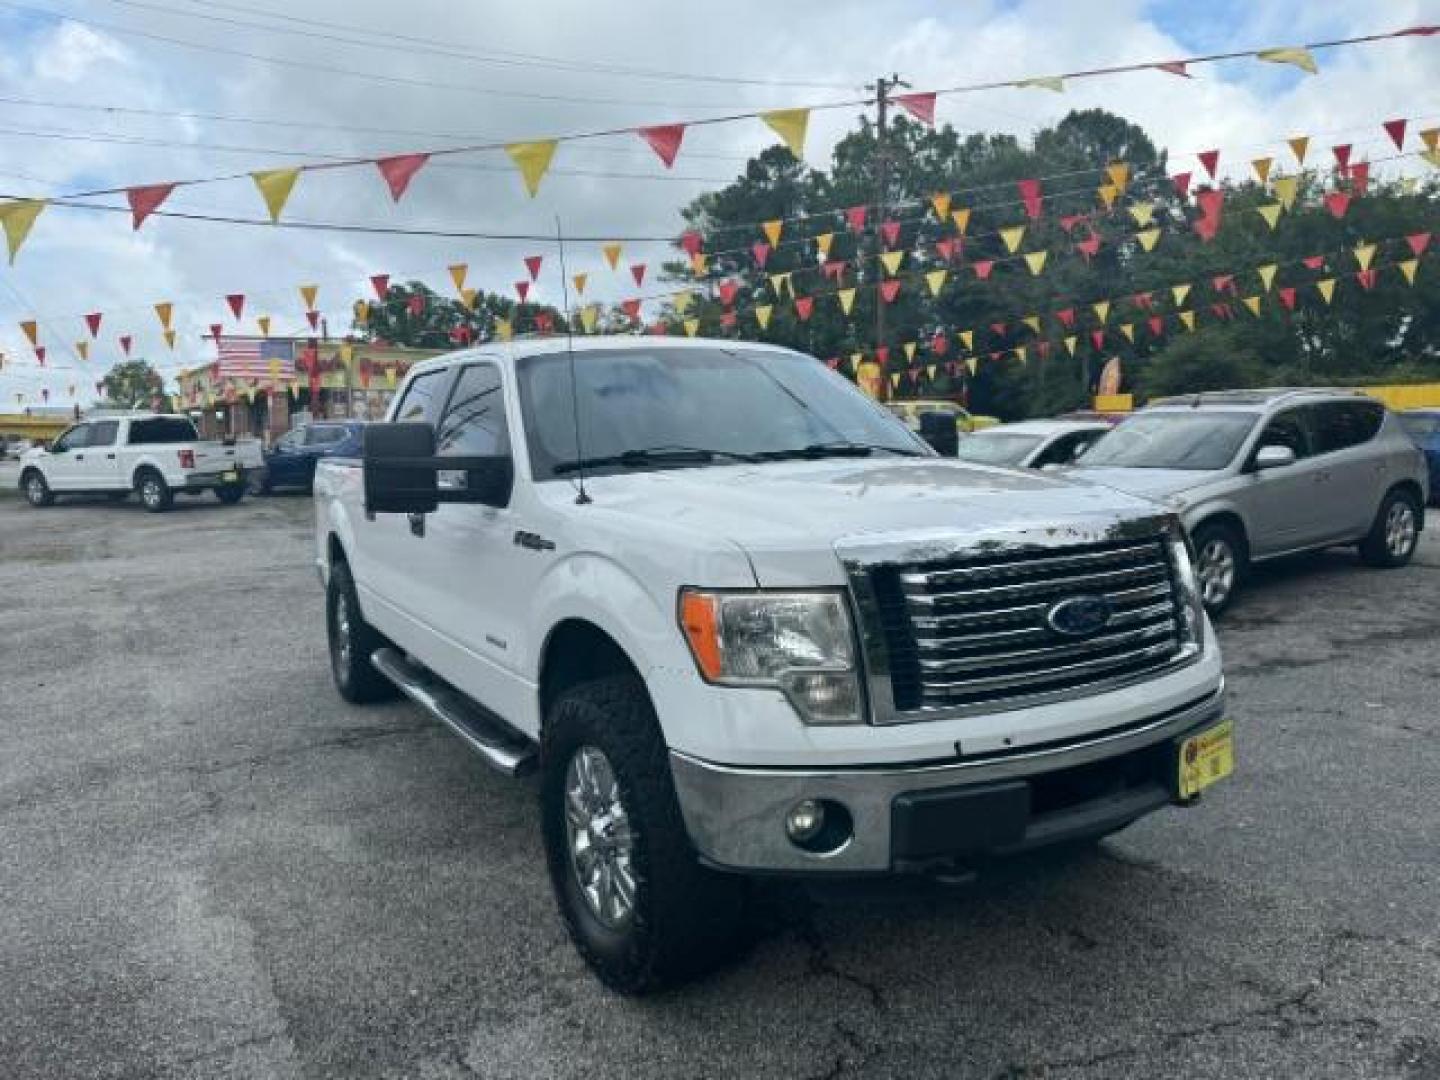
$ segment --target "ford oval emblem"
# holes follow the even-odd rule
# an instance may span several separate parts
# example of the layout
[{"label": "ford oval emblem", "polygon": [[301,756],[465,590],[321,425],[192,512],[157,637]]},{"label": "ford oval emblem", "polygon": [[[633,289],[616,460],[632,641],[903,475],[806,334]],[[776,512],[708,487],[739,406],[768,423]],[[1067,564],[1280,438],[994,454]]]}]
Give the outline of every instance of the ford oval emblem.
[{"label": "ford oval emblem", "polygon": [[1111,604],[1106,597],[1094,595],[1081,595],[1066,598],[1052,605],[1046,613],[1046,623],[1053,631],[1066,637],[1081,638],[1093,636],[1103,630],[1109,623],[1112,612]]}]

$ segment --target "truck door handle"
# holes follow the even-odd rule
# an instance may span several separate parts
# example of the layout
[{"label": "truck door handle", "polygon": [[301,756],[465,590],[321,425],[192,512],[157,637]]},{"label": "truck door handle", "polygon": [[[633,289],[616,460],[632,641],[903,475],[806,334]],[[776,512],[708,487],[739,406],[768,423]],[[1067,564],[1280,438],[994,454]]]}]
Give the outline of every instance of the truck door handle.
[{"label": "truck door handle", "polygon": [[412,535],[422,538],[425,534],[425,518],[423,514],[411,513],[407,517]]},{"label": "truck door handle", "polygon": [[76,453],[75,458],[76,461],[84,461],[84,455]]},{"label": "truck door handle", "polygon": [[113,453],[109,453],[105,455],[107,460],[114,460],[117,456]]}]

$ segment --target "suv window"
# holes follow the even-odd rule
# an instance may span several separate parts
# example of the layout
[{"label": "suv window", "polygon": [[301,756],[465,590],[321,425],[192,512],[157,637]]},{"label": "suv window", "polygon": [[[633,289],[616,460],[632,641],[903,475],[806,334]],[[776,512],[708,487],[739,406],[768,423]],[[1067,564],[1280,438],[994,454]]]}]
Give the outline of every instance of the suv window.
[{"label": "suv window", "polygon": [[1356,446],[1368,441],[1377,434],[1383,422],[1383,407],[1377,403],[1357,401],[1323,402],[1309,407],[1316,437],[1316,453],[1327,453]]},{"label": "suv window", "polygon": [[59,453],[83,448],[89,445],[89,438],[88,425],[82,424],[71,428],[54,441],[51,447],[51,453]]},{"label": "suv window", "polygon": [[178,443],[196,441],[198,437],[194,425],[190,420],[183,418],[160,417],[131,422],[128,435],[128,445],[148,445]]},{"label": "suv window", "polygon": [[118,421],[111,420],[93,423],[89,425],[89,436],[87,444],[90,447],[106,447],[115,445],[118,432]]},{"label": "suv window", "polygon": [[421,374],[409,384],[392,419],[398,422],[426,422],[435,425],[443,402],[443,395],[449,371],[444,369]]},{"label": "suv window", "polygon": [[444,418],[438,426],[436,438],[437,456],[499,456],[508,454],[510,450],[501,379],[498,371],[492,364],[475,364],[464,368],[458,379]]},{"label": "suv window", "polygon": [[1314,454],[1310,419],[1307,415],[1311,407],[1289,409],[1279,413],[1270,420],[1256,445],[1256,449],[1272,445],[1285,446],[1292,450],[1298,460]]}]

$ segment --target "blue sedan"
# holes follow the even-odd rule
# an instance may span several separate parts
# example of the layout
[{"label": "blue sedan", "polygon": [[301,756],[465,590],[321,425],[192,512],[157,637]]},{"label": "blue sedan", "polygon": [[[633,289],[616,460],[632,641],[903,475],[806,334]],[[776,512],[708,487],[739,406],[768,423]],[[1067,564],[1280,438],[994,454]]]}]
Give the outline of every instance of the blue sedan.
[{"label": "blue sedan", "polygon": [[312,486],[318,460],[329,457],[360,457],[364,422],[347,420],[311,423],[295,428],[279,439],[265,454],[265,470],[251,481],[254,494],[268,494],[279,488],[299,488],[308,492]]},{"label": "blue sedan", "polygon": [[1440,501],[1440,469],[1440,409],[1414,409],[1400,413],[1401,422],[1414,441],[1425,453],[1430,473],[1431,501]]}]

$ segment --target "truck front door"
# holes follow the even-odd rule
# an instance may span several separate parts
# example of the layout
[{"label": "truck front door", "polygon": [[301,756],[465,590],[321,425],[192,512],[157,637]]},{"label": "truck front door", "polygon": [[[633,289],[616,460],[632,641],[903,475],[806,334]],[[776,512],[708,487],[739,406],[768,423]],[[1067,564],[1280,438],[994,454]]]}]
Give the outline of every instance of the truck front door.
[{"label": "truck front door", "polygon": [[84,465],[84,455],[88,445],[90,424],[79,424],[66,431],[52,443],[43,462],[42,469],[48,486],[55,491],[78,491],[84,489],[80,473]]},{"label": "truck front door", "polygon": [[94,421],[88,425],[89,432],[85,449],[76,452],[75,471],[77,485],[86,490],[102,491],[119,489],[129,486],[121,478],[117,452],[119,422],[115,420]]}]

